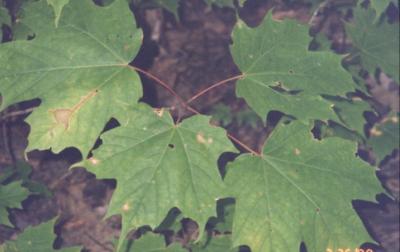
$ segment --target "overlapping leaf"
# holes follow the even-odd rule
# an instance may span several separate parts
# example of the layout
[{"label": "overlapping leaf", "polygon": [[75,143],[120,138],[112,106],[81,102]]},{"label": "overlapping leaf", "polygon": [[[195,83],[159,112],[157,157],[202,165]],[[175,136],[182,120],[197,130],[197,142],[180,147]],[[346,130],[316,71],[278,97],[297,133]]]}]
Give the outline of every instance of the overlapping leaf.
[{"label": "overlapping leaf", "polygon": [[364,116],[364,111],[371,111],[372,109],[368,103],[360,99],[356,100],[339,99],[335,101],[335,110],[338,114],[342,123],[348,128],[356,132],[361,136],[364,136],[364,127],[366,123]]},{"label": "overlapping leaf", "polygon": [[139,240],[132,241],[132,244],[122,251],[127,252],[187,252],[187,250],[183,249],[181,245],[176,243],[168,246],[165,243],[164,237],[161,235],[154,234],[150,233],[147,233],[138,239]]},{"label": "overlapping leaf", "polygon": [[373,23],[377,13],[371,8],[365,9],[359,6],[354,9],[354,22],[346,25],[346,30],[352,41],[354,49],[352,53],[352,57],[360,57],[362,66],[371,74],[373,75],[378,67],[379,68],[392,77],[399,84],[399,22],[390,24],[385,20],[380,23]]},{"label": "overlapping leaf", "polygon": [[[0,28],[4,25],[11,25],[11,18],[8,11],[5,7],[2,6],[2,2],[0,2]],[[3,33],[4,32],[0,31],[0,42],[2,41],[3,37]]]},{"label": "overlapping leaf", "polygon": [[21,202],[25,199],[26,199],[29,194],[29,191],[25,188],[21,186],[21,182],[15,182],[5,185],[0,185],[0,224],[8,225],[10,226],[12,225],[8,219],[8,215],[7,208],[20,208],[21,206]]},{"label": "overlapping leaf", "polygon": [[234,199],[224,199],[219,202],[217,209],[218,216],[216,220],[215,228],[214,229],[221,233],[231,233],[232,229],[233,218],[235,209]]},{"label": "overlapping leaf", "polygon": [[4,246],[4,252],[58,252],[77,252],[81,250],[76,247],[72,248],[68,248],[57,250],[53,249],[53,244],[56,237],[53,231],[54,227],[55,220],[52,220],[45,223],[39,225],[35,227],[29,227],[25,229],[23,233],[19,234],[15,241],[7,241]]},{"label": "overlapping leaf", "polygon": [[128,104],[134,102],[140,97],[142,93],[138,74],[127,66],[137,52],[141,42],[141,32],[136,28],[133,17],[125,0],[117,0],[107,7],[98,7],[90,0],[72,0],[64,8],[56,29],[52,10],[45,0],[25,4],[23,12],[23,23],[29,23],[30,28],[35,32],[35,39],[27,41],[16,41],[0,45],[0,90],[3,100],[0,110],[13,103],[40,97],[41,104],[27,120],[31,127],[28,150],[52,148],[55,153],[69,146],[74,146],[80,149],[85,157],[106,122],[112,117],[119,119],[123,117]]},{"label": "overlapping leaf", "polygon": [[30,175],[32,171],[31,167],[28,163],[24,162],[17,161],[14,166],[7,166],[4,170],[4,171],[0,176],[0,183],[4,183],[3,182],[12,180],[13,181],[20,180],[23,187],[27,189],[33,194],[40,194],[44,196],[51,196],[51,192],[49,190],[45,185],[30,179]]},{"label": "overlapping leaf", "polygon": [[117,187],[113,195],[109,208],[108,215],[122,214],[122,238],[131,229],[146,225],[154,228],[159,225],[171,208],[176,207],[180,209],[183,215],[198,222],[200,230],[203,230],[208,218],[215,215],[216,199],[223,194],[223,185],[217,167],[217,159],[222,152],[234,150],[222,129],[210,126],[208,122],[209,118],[202,116],[192,117],[177,125],[174,124],[168,112],[160,111],[154,112],[149,108],[140,104],[132,113],[128,122],[124,123],[118,128],[106,133],[101,138],[104,144],[95,152],[93,157],[82,164],[99,178],[115,178],[117,182]]},{"label": "overlapping leaf", "polygon": [[329,248],[335,251],[341,248],[357,248],[362,244],[371,240],[361,221],[352,207],[352,199],[373,200],[375,195],[382,190],[372,168],[355,156],[356,144],[339,138],[331,138],[320,141],[313,139],[310,128],[297,121],[289,124],[279,126],[268,140],[263,152],[262,156],[246,155],[241,156],[229,166],[225,181],[236,200],[236,204],[233,228],[233,234],[234,246],[245,244],[250,246],[252,252],[293,251],[298,251],[303,240],[309,252],[316,252],[325,251]]},{"label": "overlapping leaf", "polygon": [[240,250],[237,248],[232,248],[232,241],[230,235],[223,235],[219,236],[210,237],[210,239],[205,242],[202,242],[193,246],[191,251],[194,252],[237,252]]},{"label": "overlapping leaf", "polygon": [[58,26],[58,23],[61,16],[63,7],[67,4],[68,4],[69,0],[47,0],[48,4],[52,6],[54,10],[55,18],[55,25]]},{"label": "overlapping leaf", "polygon": [[275,21],[270,13],[260,26],[256,28],[250,28],[239,22],[233,33],[233,43],[231,50],[235,61],[243,74],[243,78],[238,81],[237,88],[237,95],[244,98],[251,107],[264,119],[270,110],[277,110],[294,116],[305,121],[309,119],[329,119],[338,120],[332,108],[333,103],[322,98],[322,94],[328,95],[341,96],[354,89],[351,77],[341,66],[341,57],[330,52],[312,52],[308,50],[310,39],[308,32],[308,27],[291,20]]},{"label": "overlapping leaf", "polygon": [[379,18],[385,11],[388,7],[390,3],[392,3],[398,6],[398,1],[396,0],[371,0],[370,3],[371,7],[375,9],[376,11],[376,16],[374,21],[376,22]]},{"label": "overlapping leaf", "polygon": [[378,163],[386,157],[386,156],[391,154],[394,149],[399,149],[399,144],[400,140],[399,135],[399,119],[398,115],[392,114],[385,118],[382,122],[378,123],[371,129],[367,143],[371,147],[377,158]]}]

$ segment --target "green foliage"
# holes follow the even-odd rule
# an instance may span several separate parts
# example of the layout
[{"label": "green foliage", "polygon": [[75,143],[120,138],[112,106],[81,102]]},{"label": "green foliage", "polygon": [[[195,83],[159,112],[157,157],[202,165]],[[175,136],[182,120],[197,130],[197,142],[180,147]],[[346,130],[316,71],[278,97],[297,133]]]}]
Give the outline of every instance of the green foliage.
[{"label": "green foliage", "polygon": [[239,252],[238,248],[232,248],[232,242],[231,237],[226,235],[221,235],[223,236],[218,236],[211,238],[205,242],[201,242],[197,244],[192,247],[192,252]]},{"label": "green foliage", "polygon": [[371,8],[366,9],[359,6],[354,9],[354,22],[346,25],[346,30],[352,41],[353,45],[352,57],[355,58],[359,57],[362,65],[369,73],[373,75],[378,67],[384,72],[392,77],[398,84],[399,82],[399,23],[390,24],[385,20],[379,23],[374,23],[374,21],[377,16],[375,10]]},{"label": "green foliage", "polygon": [[31,175],[32,169],[31,167],[28,163],[19,161],[20,162],[16,162],[15,166],[11,166],[7,167],[6,168],[3,173],[0,177],[0,183],[2,183],[11,179],[12,181],[21,180],[22,184],[22,186],[26,188],[33,194],[39,194],[47,197],[51,196],[51,192],[46,188],[46,186],[38,182],[34,181],[29,178],[30,173]]},{"label": "green foliage", "polygon": [[55,235],[53,231],[53,228],[55,220],[51,220],[47,222],[39,225],[35,227],[29,227],[25,229],[23,233],[19,234],[15,241],[7,241],[4,246],[4,252],[53,252],[57,251],[64,252],[77,252],[81,250],[78,248],[68,248],[57,250],[54,249],[52,245],[55,239]]},{"label": "green foliage", "polygon": [[230,198],[226,198],[228,199],[223,199],[218,202],[217,209],[218,217],[212,221],[213,229],[219,234],[217,235],[204,237],[200,242],[191,246],[192,252],[239,252],[239,249],[233,247],[232,239],[231,235],[235,206],[234,200]]},{"label": "green foliage", "polygon": [[363,100],[359,99],[352,100],[344,99],[336,99],[334,108],[337,113],[339,117],[341,122],[348,128],[357,132],[360,136],[364,136],[364,127],[366,123],[364,116],[364,111],[371,111],[372,109],[368,103]]},{"label": "green foliage", "polygon": [[20,203],[25,199],[26,199],[29,194],[29,192],[26,188],[22,187],[21,183],[22,182],[18,181],[5,185],[1,185],[0,183],[0,224],[3,224],[11,226],[12,225],[9,220],[8,217],[8,213],[7,208],[19,208],[21,207]]},{"label": "green foliage", "polygon": [[391,154],[394,149],[399,149],[399,145],[400,141],[399,136],[399,116],[394,114],[385,117],[381,122],[378,123],[371,129],[367,143],[373,150],[376,156],[378,163],[386,157],[386,156]]},{"label": "green foliage", "polygon": [[[224,181],[220,175],[217,164],[222,152],[236,152],[223,129],[210,125],[209,117],[198,115],[174,123],[170,112],[162,109],[154,110],[146,105],[136,103],[143,93],[135,68],[128,66],[141,46],[142,32],[137,28],[127,0],[115,0],[106,7],[96,6],[92,0],[41,0],[24,3],[17,26],[13,25],[14,41],[0,45],[0,90],[2,97],[1,110],[17,102],[38,98],[42,102],[27,119],[31,129],[27,151],[35,149],[50,149],[55,153],[73,145],[81,151],[84,161],[73,166],[83,166],[99,178],[115,179],[117,184],[106,215],[122,214],[122,229],[117,251],[185,251],[179,244],[166,245],[162,237],[149,232],[139,239],[127,244],[125,238],[130,230],[146,226],[158,231],[169,230],[177,231],[180,227],[178,223],[183,217],[192,219],[199,224],[199,241],[190,248],[194,251],[237,252],[240,245],[248,245],[253,252],[284,251],[298,251],[301,241],[305,242],[309,252],[324,251],[328,248],[356,247],[371,240],[351,204],[353,199],[373,200],[376,194],[382,192],[373,169],[356,157],[356,141],[363,136],[365,121],[362,114],[371,109],[366,102],[347,98],[358,86],[354,84],[351,74],[341,67],[341,57],[329,51],[312,52],[308,49],[310,41],[308,27],[293,20],[275,21],[270,14],[258,28],[249,28],[239,21],[233,33],[232,56],[243,74],[237,84],[237,95],[244,98],[253,110],[264,120],[270,111],[277,110],[299,119],[278,126],[267,141],[261,153],[243,154],[228,165]],[[398,63],[392,61],[399,50],[393,47],[398,40],[397,24],[393,25],[382,21],[375,23],[376,16],[373,10],[364,10],[358,7],[354,23],[348,25],[347,29],[354,43],[353,57],[359,57],[363,67],[372,73],[378,67],[395,77]],[[14,241],[7,242],[2,249],[6,251],[52,251],[54,220],[37,227],[29,228]],[[398,115],[376,125],[367,141],[381,159],[397,147],[391,144],[393,139],[398,139]],[[19,181],[0,186],[0,222],[8,224],[7,207],[17,207],[28,194]],[[226,109],[219,121],[248,123],[255,114],[238,114],[235,118]],[[316,118],[320,121],[322,140],[314,139],[310,130]],[[176,13],[177,1],[154,1],[153,3]],[[114,117],[121,126],[101,134],[105,124]],[[207,222],[222,236],[204,235]],[[18,176],[25,183],[28,179],[29,169],[22,168]],[[233,1],[210,1],[210,4],[233,7]],[[86,159],[100,134],[103,143]],[[389,33],[395,39],[382,42],[377,38],[388,37]],[[232,199],[216,209],[217,203],[223,200]],[[28,34],[34,34],[34,39],[26,40]],[[171,209],[179,209],[180,213],[171,213]]]},{"label": "green foliage", "polygon": [[215,226],[215,230],[221,233],[231,233],[232,229],[233,218],[235,210],[235,205],[233,199],[224,199],[220,201],[217,207],[218,218],[216,220]]},{"label": "green foliage", "polygon": [[68,0],[47,0],[48,4],[52,6],[54,10],[55,18],[55,25],[57,28],[58,24],[62,11],[63,7],[70,1]]},{"label": "green foliage", "polygon": [[10,166],[5,168],[0,175],[0,224],[11,226],[13,225],[9,221],[7,208],[19,208],[21,207],[20,203],[27,198],[29,194],[41,194],[45,196],[50,196],[51,194],[48,190],[44,185],[37,182],[33,181],[29,178],[31,171],[31,167],[27,163],[23,162],[17,162],[15,167]]},{"label": "green foliage", "polygon": [[251,127],[255,128],[258,126],[262,125],[262,121],[258,115],[251,110],[247,108],[236,113],[232,112],[230,107],[224,104],[220,103],[216,105],[215,105],[212,110],[212,120],[225,127],[231,124],[232,123],[236,123],[240,126],[250,125]]},{"label": "green foliage", "polygon": [[320,121],[316,121],[315,123],[316,129],[317,127],[320,131],[320,138],[322,139],[332,137],[339,137],[348,140],[356,142],[363,143],[365,142],[365,138],[361,135],[356,132],[351,130],[340,124],[333,122],[325,123]]},{"label": "green foliage", "polygon": [[376,10],[375,24],[377,22],[384,12],[385,12],[389,5],[391,3],[396,4],[394,5],[398,6],[398,0],[370,0],[370,6]]},{"label": "green foliage", "polygon": [[[103,145],[99,150],[94,151],[94,157],[86,161],[82,165],[99,178],[116,178],[118,183],[109,207],[108,215],[122,214],[122,237],[126,236],[129,230],[145,225],[152,227],[158,226],[170,209],[177,206],[185,216],[197,221],[202,231],[210,215],[214,217],[216,199],[223,196],[224,186],[218,172],[217,161],[220,154],[227,151],[234,151],[233,147],[226,137],[222,129],[210,126],[207,117],[201,116],[192,117],[175,126],[168,112],[163,110],[155,112],[143,105],[138,105],[131,111],[129,119],[118,128],[102,135]],[[118,170],[113,169],[118,166]]]},{"label": "green foliage", "polygon": [[161,223],[155,230],[157,232],[161,232],[172,231],[175,233],[176,233],[183,228],[182,227],[181,221],[182,221],[184,217],[180,211],[178,209],[174,208],[175,209],[172,209]]},{"label": "green foliage", "polygon": [[188,251],[184,249],[178,244],[172,244],[168,246],[165,245],[164,236],[151,233],[147,233],[141,237],[137,240],[133,241],[127,241],[125,246],[127,246],[121,251],[128,252],[186,252]]},{"label": "green foliage", "polygon": [[354,89],[351,77],[340,65],[340,56],[327,52],[309,52],[308,47],[310,40],[307,27],[292,20],[278,21],[273,20],[270,14],[266,19],[260,26],[254,29],[247,27],[242,23],[238,24],[234,30],[232,51],[233,57],[243,74],[243,78],[238,81],[237,88],[237,95],[244,98],[253,109],[261,118],[265,118],[268,112],[272,110],[277,110],[293,116],[305,122],[310,119],[339,120],[332,108],[334,103],[324,99],[320,95],[343,95]]},{"label": "green foliage", "polygon": [[232,123],[233,122],[233,118],[232,113],[230,107],[224,104],[220,103],[216,105],[215,105],[212,110],[212,119],[218,123],[223,126],[226,126]]},{"label": "green foliage", "polygon": [[[112,117],[119,119],[124,117],[128,104],[138,99],[142,93],[138,74],[127,66],[140,47],[141,31],[137,30],[133,17],[125,0],[117,0],[110,6],[106,8],[98,7],[91,1],[72,0],[64,9],[57,29],[54,24],[52,13],[45,0],[24,5],[25,11],[24,22],[28,23],[37,36],[31,41],[17,41],[3,44],[0,48],[0,78],[1,84],[0,91],[3,97],[2,109],[13,103],[39,97],[42,105],[30,115],[27,120],[31,127],[28,150],[37,149],[51,149],[57,153],[69,146],[74,146],[81,150],[84,156],[88,153],[94,142],[108,120]],[[18,83],[17,89],[14,84]]]},{"label": "green foliage", "polygon": [[230,165],[225,181],[229,190],[236,199],[236,206],[233,227],[233,234],[234,246],[245,244],[249,245],[253,252],[286,251],[298,251],[300,241],[304,241],[309,251],[325,251],[328,247],[335,251],[346,243],[346,247],[358,247],[363,243],[371,240],[362,223],[352,208],[351,199],[373,200],[376,193],[382,190],[374,174],[374,170],[365,163],[355,157],[356,145],[348,141],[337,138],[331,138],[320,141],[313,139],[310,128],[298,122],[293,122],[288,125],[282,125],[274,131],[264,148],[262,156],[246,155],[241,156]]}]

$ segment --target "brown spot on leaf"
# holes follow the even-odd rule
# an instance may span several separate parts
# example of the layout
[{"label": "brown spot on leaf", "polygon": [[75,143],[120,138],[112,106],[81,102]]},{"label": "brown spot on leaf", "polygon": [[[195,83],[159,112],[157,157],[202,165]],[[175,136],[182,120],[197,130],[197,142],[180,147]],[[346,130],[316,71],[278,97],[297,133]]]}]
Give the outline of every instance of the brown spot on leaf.
[{"label": "brown spot on leaf", "polygon": [[92,157],[93,158],[91,158],[88,160],[92,163],[90,164],[97,165],[100,161],[99,160]]},{"label": "brown spot on leaf", "polygon": [[67,108],[57,109],[50,110],[50,113],[52,113],[55,120],[57,124],[59,124],[63,125],[66,131],[69,127],[70,121],[74,113],[80,109],[87,101],[98,93],[98,90],[93,90],[95,91],[91,91],[88,95],[81,97],[80,101],[71,108]]},{"label": "brown spot on leaf", "polygon": [[196,135],[196,139],[198,143],[205,144],[207,142],[205,138],[204,137],[203,133],[201,132],[200,132]]},{"label": "brown spot on leaf", "polygon": [[164,112],[164,109],[162,108],[158,108],[153,110],[155,114],[156,113],[159,117],[162,117]]},{"label": "brown spot on leaf", "polygon": [[301,151],[297,148],[294,149],[294,154],[296,155],[300,155]]},{"label": "brown spot on leaf", "polygon": [[372,136],[380,136],[384,133],[383,132],[379,130],[374,127],[370,130],[371,137]]},{"label": "brown spot on leaf", "polygon": [[57,124],[61,124],[63,125],[65,130],[67,130],[69,126],[69,121],[71,116],[73,112],[71,109],[58,109],[50,111],[52,112],[55,119],[57,123]]},{"label": "brown spot on leaf", "polygon": [[130,207],[128,203],[126,203],[122,206],[122,210],[125,212],[129,211]]}]

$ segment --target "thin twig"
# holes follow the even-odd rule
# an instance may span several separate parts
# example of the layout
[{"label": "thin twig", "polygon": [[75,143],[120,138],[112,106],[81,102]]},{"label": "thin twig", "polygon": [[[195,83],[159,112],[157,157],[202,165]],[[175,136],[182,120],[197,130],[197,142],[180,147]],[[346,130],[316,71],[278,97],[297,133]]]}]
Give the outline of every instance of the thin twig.
[{"label": "thin twig", "polygon": [[154,80],[158,84],[165,88],[165,89],[178,99],[178,100],[185,108],[194,113],[198,113],[199,112],[195,112],[195,110],[189,106],[188,105],[170,86],[157,77],[146,71],[138,67],[129,65],[127,66],[141,73]]},{"label": "thin twig", "polygon": [[113,249],[106,246],[100,242],[87,232],[85,230],[84,234],[91,240],[96,244],[104,249],[104,250],[112,252],[113,250]]},{"label": "thin twig", "polygon": [[240,74],[218,82],[199,92],[188,100],[185,102],[188,104],[195,100],[206,93],[213,89],[217,87],[225,84],[230,81],[236,80],[241,78],[245,75],[241,74]]},{"label": "thin twig", "polygon": [[313,25],[316,18],[321,11],[328,6],[329,3],[330,5],[330,1],[325,1],[318,5],[318,6],[314,12],[313,13],[308,23],[309,25]]},{"label": "thin twig", "polygon": [[[191,101],[192,101],[207,92],[216,87],[224,84],[229,81],[241,78],[244,75],[241,75],[235,76],[212,85],[208,88],[200,92],[189,100],[190,101],[186,102],[167,84],[155,76],[140,68],[135,66],[128,66],[132,69],[144,74],[155,81],[155,82],[163,87],[167,90],[179,100],[185,108],[194,113],[198,115],[201,115],[201,113],[187,104]],[[260,156],[261,154],[253,150],[245,144],[227,132],[227,136],[233,141],[242,147],[249,152],[255,155]]]},{"label": "thin twig", "polygon": [[227,132],[227,136],[233,141],[242,147],[249,152],[257,156],[261,156],[261,153],[259,153],[255,151],[239,140],[232,135],[228,133]]}]

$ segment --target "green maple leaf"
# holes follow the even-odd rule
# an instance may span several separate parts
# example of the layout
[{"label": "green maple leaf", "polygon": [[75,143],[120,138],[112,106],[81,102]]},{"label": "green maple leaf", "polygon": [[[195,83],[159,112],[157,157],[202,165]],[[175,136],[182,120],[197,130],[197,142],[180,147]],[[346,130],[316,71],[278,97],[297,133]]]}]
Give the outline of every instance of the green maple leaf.
[{"label": "green maple leaf", "polygon": [[300,24],[293,20],[276,21],[272,19],[272,15],[270,13],[259,27],[252,29],[239,22],[233,32],[233,44],[231,48],[234,60],[244,75],[238,82],[236,91],[238,96],[243,97],[246,101],[261,118],[265,118],[269,111],[276,110],[292,115],[304,121],[311,119],[327,119],[338,120],[333,108],[333,103],[322,98],[321,95],[343,96],[348,92],[354,90],[352,76],[341,67],[341,57],[330,52],[312,52],[307,49],[311,40],[308,34],[308,27]]},{"label": "green maple leaf", "polygon": [[179,210],[174,208],[174,209],[171,210],[162,222],[155,230],[155,231],[159,233],[163,233],[168,231],[172,231],[174,233],[180,232],[178,231],[182,229],[182,221],[184,218],[184,217],[180,212]]},{"label": "green maple leaf", "polygon": [[55,25],[57,28],[59,20],[61,16],[62,10],[65,5],[68,4],[69,0],[47,0],[48,4],[52,6],[54,10],[55,18]]},{"label": "green maple leaf", "polygon": [[81,250],[76,247],[72,248],[68,248],[57,250],[53,249],[53,244],[56,237],[53,231],[54,227],[55,220],[51,220],[34,227],[29,227],[24,230],[23,233],[19,234],[15,241],[6,241],[4,248],[4,252],[58,252],[77,252]]},{"label": "green maple leaf", "polygon": [[220,235],[222,236],[218,236],[210,237],[210,239],[206,241],[203,241],[193,246],[191,251],[194,252],[239,252],[239,248],[232,248],[232,241],[230,236],[228,235]]},{"label": "green maple leaf", "polygon": [[[47,0],[47,3],[52,6],[54,12],[55,20],[55,25],[57,28],[59,20],[62,14],[62,9],[63,11],[64,6],[68,4],[70,0]],[[101,3],[110,4],[108,3],[113,1],[114,0],[103,0],[103,2]],[[177,2],[174,0],[170,0],[175,2]],[[129,2],[129,0],[126,1]]]},{"label": "green maple leaf", "polygon": [[94,157],[86,161],[82,164],[99,178],[115,178],[118,185],[113,195],[107,215],[122,214],[122,225],[121,238],[125,236],[130,229],[137,228],[144,225],[148,225],[153,228],[158,226],[171,208],[175,207],[179,208],[184,216],[197,221],[201,233],[209,217],[215,215],[215,201],[222,196],[224,187],[217,166],[217,160],[220,154],[226,151],[234,151],[232,145],[225,136],[225,132],[220,128],[210,126],[208,117],[202,116],[192,117],[175,126],[168,112],[158,111],[158,115],[145,105],[139,105],[133,111],[129,120],[120,127],[105,133],[101,138],[104,142],[98,150],[94,151]]},{"label": "green maple leaf", "polygon": [[134,19],[125,0],[117,0],[107,7],[96,6],[91,0],[72,0],[65,6],[57,28],[55,27],[53,12],[44,0],[23,5],[24,11],[23,22],[29,24],[35,34],[34,40],[9,42],[0,45],[0,89],[3,99],[0,110],[14,103],[40,97],[41,105],[26,119],[31,128],[27,150],[51,148],[56,153],[69,146],[76,146],[85,157],[110,117],[121,119],[125,114],[128,104],[136,101],[142,94],[140,82],[137,73],[127,66],[140,47],[141,33],[135,26]]},{"label": "green maple leaf", "polygon": [[33,194],[40,194],[48,197],[51,196],[51,193],[44,184],[31,180],[29,176],[31,175],[32,169],[30,165],[28,163],[24,162],[17,161],[15,165],[13,166],[7,166],[2,174],[0,174],[0,183],[3,183],[4,181],[12,179],[12,181],[19,180],[21,180],[21,185],[25,188],[26,188]]},{"label": "green maple leaf", "polygon": [[374,9],[363,9],[360,6],[354,9],[354,22],[346,25],[346,30],[352,41],[354,48],[352,52],[352,57],[359,57],[362,65],[369,73],[373,75],[378,67],[379,68],[392,77],[399,84],[399,22],[391,24],[384,21],[375,25],[374,20],[376,16]]},{"label": "green maple leaf", "polygon": [[0,185],[0,224],[2,224],[12,226],[8,218],[8,215],[7,208],[19,208],[21,207],[20,203],[28,197],[29,193],[29,191],[25,188],[21,186],[21,182],[15,182],[5,185]]},{"label": "green maple leaf", "polygon": [[235,210],[235,205],[233,199],[224,199],[219,202],[217,209],[218,217],[217,217],[214,229],[221,233],[225,233],[233,231],[232,230],[232,228],[233,218]]},{"label": "green maple leaf", "polygon": [[280,125],[269,138],[261,156],[248,155],[242,155],[229,165],[225,181],[236,201],[235,213],[233,227],[233,246],[248,244],[253,252],[292,251],[298,251],[303,240],[309,252],[320,252],[329,249],[336,251],[340,248],[358,248],[362,243],[372,241],[352,206],[351,201],[356,199],[373,200],[375,195],[383,191],[375,175],[375,170],[355,156],[356,144],[339,138],[330,138],[319,141],[313,138],[310,127],[303,124],[298,121],[294,121],[288,125]]},{"label": "green maple leaf", "polygon": [[371,129],[369,138],[367,140],[367,144],[372,147],[372,149],[375,154],[377,158],[378,163],[383,160],[386,156],[391,154],[394,149],[398,149],[400,140],[399,135],[399,116],[392,114],[385,118],[382,122],[378,123]]},{"label": "green maple leaf", "polygon": [[383,13],[385,12],[389,5],[391,3],[396,4],[394,5],[398,6],[398,0],[370,0],[370,6],[376,10],[376,16],[374,20],[375,24],[377,22],[382,14]]},{"label": "green maple leaf", "polygon": [[361,136],[365,135],[364,131],[364,127],[366,123],[364,116],[364,112],[373,110],[368,103],[363,100],[356,100],[340,99],[335,100],[335,110],[340,118],[342,123],[348,128],[356,132]]},{"label": "green maple leaf", "polygon": [[225,127],[231,123],[232,123],[233,119],[232,112],[230,107],[222,103],[218,103],[217,105],[213,106],[212,111],[212,119],[220,124]]},{"label": "green maple leaf", "polygon": [[141,237],[139,238],[141,239],[134,240],[132,244],[126,243],[127,247],[122,250],[125,252],[187,252],[187,250],[183,249],[181,245],[176,243],[168,245],[168,247],[165,243],[165,241],[164,236],[151,233],[147,233]]}]

